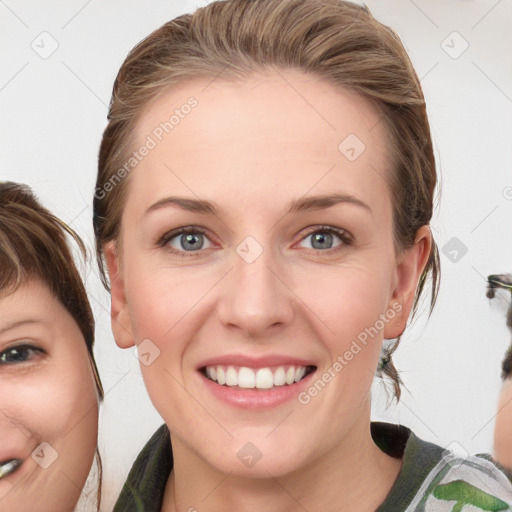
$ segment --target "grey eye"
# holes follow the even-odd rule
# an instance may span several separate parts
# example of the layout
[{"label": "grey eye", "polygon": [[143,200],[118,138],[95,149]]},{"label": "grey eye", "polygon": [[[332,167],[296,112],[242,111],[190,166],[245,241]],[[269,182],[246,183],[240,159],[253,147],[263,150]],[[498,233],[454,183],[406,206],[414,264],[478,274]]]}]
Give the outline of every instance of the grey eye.
[{"label": "grey eye", "polygon": [[200,233],[183,233],[176,235],[169,239],[168,244],[174,249],[181,251],[188,251],[186,252],[196,251],[204,248],[208,248],[207,244],[210,243],[208,239],[204,234]]},{"label": "grey eye", "polygon": [[324,229],[319,229],[316,231],[312,232],[305,236],[301,242],[302,243],[308,240],[310,240],[309,246],[305,247],[317,250],[327,250],[341,245],[345,242],[340,235],[332,230]]}]

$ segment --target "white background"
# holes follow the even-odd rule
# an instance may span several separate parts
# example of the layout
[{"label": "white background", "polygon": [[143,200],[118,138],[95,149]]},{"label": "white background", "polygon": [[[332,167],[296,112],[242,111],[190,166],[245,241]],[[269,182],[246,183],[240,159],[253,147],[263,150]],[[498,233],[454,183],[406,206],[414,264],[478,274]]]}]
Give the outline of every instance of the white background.
[{"label": "white background", "polygon": [[[397,30],[413,60],[426,97],[442,185],[441,197],[433,223],[434,236],[441,250],[442,281],[438,303],[428,323],[424,313],[405,337],[395,359],[406,386],[399,406],[386,407],[386,396],[380,383],[375,386],[373,418],[404,423],[425,439],[445,446],[456,440],[467,452],[491,451],[494,420],[500,386],[500,363],[510,337],[505,326],[506,295],[491,303],[485,296],[486,275],[512,271],[512,148],[512,2],[508,0],[372,0],[367,2],[377,18]],[[31,184],[43,203],[80,233],[93,253],[92,201],[96,172],[96,159],[114,78],[129,49],[153,30],[174,17],[204,4],[199,1],[158,1],[84,0],[35,2],[10,0],[0,2],[2,56],[0,81],[1,123],[0,178]],[[110,331],[109,296],[100,284],[94,260],[83,269],[97,321],[96,356],[107,397],[101,411],[100,445],[103,455],[106,492],[104,510],[109,510],[135,457],[152,432],[162,423],[147,397],[137,361],[130,350],[117,349]],[[455,262],[442,253],[442,248],[454,236],[468,248]],[[58,46],[55,52],[44,60],[30,46],[40,43],[45,36],[45,48],[51,48],[53,38]],[[467,44],[469,48],[457,58],[453,57]]]}]

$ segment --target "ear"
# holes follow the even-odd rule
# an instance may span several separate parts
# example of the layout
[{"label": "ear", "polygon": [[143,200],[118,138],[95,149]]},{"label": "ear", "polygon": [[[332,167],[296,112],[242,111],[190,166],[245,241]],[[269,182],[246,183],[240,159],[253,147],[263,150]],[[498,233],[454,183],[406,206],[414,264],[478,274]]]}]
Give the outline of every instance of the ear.
[{"label": "ear", "polygon": [[405,328],[413,303],[418,283],[422,273],[428,261],[432,245],[432,236],[429,226],[424,225],[417,232],[413,246],[402,253],[398,259],[391,297],[388,306],[389,310],[393,310],[397,313],[393,319],[386,324],[384,331],[384,338],[389,339],[396,338],[401,335]]},{"label": "ear", "polygon": [[104,245],[104,254],[109,276],[111,291],[111,325],[113,334],[117,345],[121,348],[128,348],[135,345],[132,329],[130,314],[125,294],[124,283],[120,270],[119,260],[115,241],[111,241]]}]

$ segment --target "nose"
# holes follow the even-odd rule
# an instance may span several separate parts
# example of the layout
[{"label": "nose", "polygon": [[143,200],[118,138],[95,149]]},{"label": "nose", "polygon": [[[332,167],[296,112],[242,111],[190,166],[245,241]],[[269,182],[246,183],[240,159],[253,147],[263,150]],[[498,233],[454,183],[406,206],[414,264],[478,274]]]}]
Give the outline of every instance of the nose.
[{"label": "nose", "polygon": [[[294,315],[294,295],[292,291],[287,285],[282,270],[281,273],[270,251],[265,249],[254,261],[243,254],[243,246],[240,251],[235,251],[233,255],[233,268],[223,283],[218,305],[218,312],[221,323],[231,329],[239,329],[244,336],[254,339],[267,337],[278,329],[290,324]],[[249,250],[256,250],[254,246]]]}]

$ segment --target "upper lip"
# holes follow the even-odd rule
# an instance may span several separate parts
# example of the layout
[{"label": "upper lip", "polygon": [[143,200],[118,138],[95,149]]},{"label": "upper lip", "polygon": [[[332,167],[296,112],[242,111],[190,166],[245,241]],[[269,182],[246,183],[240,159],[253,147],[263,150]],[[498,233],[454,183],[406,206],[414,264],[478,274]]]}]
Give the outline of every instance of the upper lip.
[{"label": "upper lip", "polygon": [[26,442],[22,444],[18,438],[21,431],[17,431],[15,435],[0,428],[0,436],[3,446],[0,447],[0,463],[5,463],[9,461],[17,459],[24,460],[28,458],[35,447],[31,441],[28,445]]},{"label": "upper lip", "polygon": [[301,366],[305,367],[310,366],[316,366],[312,361],[300,358],[283,355],[250,356],[246,355],[227,354],[227,355],[212,357],[201,362],[198,366],[199,369],[209,366],[217,366],[221,365],[254,368],[256,369],[274,366]]}]

